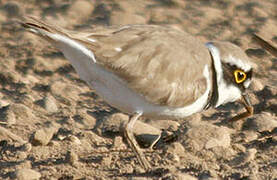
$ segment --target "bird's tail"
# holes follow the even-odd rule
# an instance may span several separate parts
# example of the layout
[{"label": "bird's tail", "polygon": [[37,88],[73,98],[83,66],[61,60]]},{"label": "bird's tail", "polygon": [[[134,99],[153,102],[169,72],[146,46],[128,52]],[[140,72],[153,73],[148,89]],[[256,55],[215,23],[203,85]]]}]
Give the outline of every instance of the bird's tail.
[{"label": "bird's tail", "polygon": [[26,29],[30,32],[39,36],[53,43],[54,39],[51,38],[50,34],[59,34],[64,36],[69,37],[67,33],[62,29],[53,25],[46,23],[36,18],[31,16],[27,16],[26,18],[25,16],[23,21],[18,21],[18,22],[22,27]]}]

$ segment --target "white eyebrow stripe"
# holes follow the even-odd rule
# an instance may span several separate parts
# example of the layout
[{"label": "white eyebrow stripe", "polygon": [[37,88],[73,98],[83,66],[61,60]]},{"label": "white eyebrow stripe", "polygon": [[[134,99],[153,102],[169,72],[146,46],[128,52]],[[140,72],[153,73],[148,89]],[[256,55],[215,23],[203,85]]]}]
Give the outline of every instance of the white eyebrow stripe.
[{"label": "white eyebrow stripe", "polygon": [[231,55],[229,55],[226,59],[225,61],[230,64],[233,65],[234,65],[240,68],[244,71],[247,72],[251,70],[251,66],[250,65],[245,63],[240,59],[236,58]]}]

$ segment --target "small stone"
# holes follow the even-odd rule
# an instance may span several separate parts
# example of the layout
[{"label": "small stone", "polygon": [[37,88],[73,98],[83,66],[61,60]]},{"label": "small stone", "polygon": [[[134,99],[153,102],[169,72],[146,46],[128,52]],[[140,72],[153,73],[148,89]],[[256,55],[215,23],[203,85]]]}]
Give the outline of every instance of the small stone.
[{"label": "small stone", "polygon": [[115,113],[105,119],[99,126],[101,134],[99,135],[102,135],[102,133],[109,133],[107,134],[114,133],[118,133],[123,131],[124,124],[126,124],[128,122],[129,118],[130,117],[122,113]]},{"label": "small stone", "polygon": [[10,110],[14,113],[15,116],[17,121],[26,123],[30,122],[33,123],[37,122],[37,120],[36,116],[35,116],[30,108],[23,104],[19,104],[15,103],[9,106]]},{"label": "small stone", "polygon": [[58,129],[58,127],[56,127],[52,126],[52,127],[43,128],[36,131],[33,136],[32,143],[34,145],[47,145],[50,141],[55,133],[57,133]]},{"label": "small stone", "polygon": [[253,129],[259,132],[267,131],[271,131],[275,128],[277,127],[277,117],[274,115],[268,112],[262,112],[259,114],[255,115],[255,118],[250,122],[252,129]]},{"label": "small stone", "polygon": [[175,154],[181,156],[183,156],[185,151],[185,150],[182,144],[178,142],[176,142],[172,143],[170,146],[167,146],[166,152],[171,154]]},{"label": "small stone", "polygon": [[38,172],[31,169],[18,169],[15,173],[15,175],[16,179],[21,180],[38,180],[41,176],[42,175]]},{"label": "small stone", "polygon": [[51,84],[51,92],[55,95],[53,96],[57,96],[62,99],[65,100],[65,103],[69,103],[70,106],[71,101],[75,101],[79,100],[79,94],[83,91],[77,86],[69,85],[63,81],[56,81]]},{"label": "small stone", "polygon": [[66,155],[66,161],[72,165],[76,165],[77,164],[79,159],[77,154],[76,153],[72,151],[68,151]]},{"label": "small stone", "polygon": [[9,106],[11,104],[9,102],[1,99],[0,102],[0,108],[2,108],[6,106]]},{"label": "small stone", "polygon": [[252,149],[248,149],[245,154],[244,157],[244,162],[249,162],[255,159],[255,154],[256,156],[257,150],[254,148],[250,148]]},{"label": "small stone", "polygon": [[57,141],[53,141],[55,140],[51,141],[48,143],[49,146],[56,147],[60,146],[60,143]]},{"label": "small stone", "polygon": [[180,157],[176,154],[169,154],[169,156],[168,156],[170,160],[171,160],[177,163],[180,162]]},{"label": "small stone", "polygon": [[23,150],[27,152],[30,152],[32,148],[32,147],[31,143],[25,143],[23,146]]},{"label": "small stone", "polygon": [[33,107],[35,99],[31,96],[31,95],[27,94],[25,95],[20,99],[20,103],[21,103],[30,108],[31,110]]},{"label": "small stone", "polygon": [[46,109],[47,112],[52,113],[58,112],[58,110],[59,110],[55,99],[53,98],[55,97],[50,96],[46,96],[43,100],[44,104],[43,104],[45,109]]},{"label": "small stone", "polygon": [[1,123],[5,123],[6,125],[10,126],[14,124],[16,124],[16,117],[12,110],[11,110],[10,106],[3,106],[5,107],[1,107],[0,111],[0,115]]},{"label": "small stone", "polygon": [[77,138],[77,137],[72,135],[72,136],[69,137],[70,141],[73,142],[73,143],[78,145],[81,144],[81,140],[80,142],[79,138]]},{"label": "small stone", "polygon": [[6,3],[3,7],[3,8],[6,12],[8,17],[16,17],[20,15],[20,7],[19,9],[20,5],[18,3],[14,2],[8,2],[10,3]]},{"label": "small stone", "polygon": [[254,160],[255,158],[255,156],[257,152],[257,150],[253,148],[249,149],[247,149],[246,152],[239,156],[234,158],[231,162],[230,160],[231,164],[232,165],[239,165],[247,163]]},{"label": "small stone", "polygon": [[259,79],[255,78],[253,78],[251,84],[251,88],[255,91],[259,91],[263,90],[265,86],[264,85]]},{"label": "small stone", "polygon": [[250,142],[255,140],[259,137],[258,136],[257,132],[253,131],[244,131],[243,133],[244,137],[244,141],[246,142]]},{"label": "small stone", "polygon": [[78,109],[77,111],[77,115],[76,115],[72,118],[76,121],[79,128],[90,129],[94,128],[96,124],[97,120],[92,115],[88,114],[86,109]]},{"label": "small stone", "polygon": [[32,167],[32,162],[29,160],[24,160],[24,161],[20,163],[17,165],[16,165],[15,169],[23,169],[21,168],[26,169],[31,169]]},{"label": "small stone", "polygon": [[71,5],[69,11],[68,9],[70,20],[71,18],[71,23],[76,23],[81,22],[87,19],[93,11],[95,7],[94,6],[95,3],[91,2],[92,1],[79,0],[77,1],[76,1]]},{"label": "small stone", "polygon": [[204,148],[208,149],[216,147],[220,147],[227,148],[230,146],[231,142],[231,134],[232,130],[226,127],[220,127],[210,124],[202,122],[200,123],[194,124],[193,127],[188,130],[186,134],[188,136],[186,141],[187,145],[185,145],[189,148],[193,148],[191,150],[200,151]]},{"label": "small stone", "polygon": [[198,179],[188,174],[183,173],[179,173],[175,175],[177,179],[178,180],[196,180]]},{"label": "small stone", "polygon": [[17,161],[18,160],[20,160],[21,161],[27,158],[27,156],[26,152],[20,151],[19,150],[16,154]]}]

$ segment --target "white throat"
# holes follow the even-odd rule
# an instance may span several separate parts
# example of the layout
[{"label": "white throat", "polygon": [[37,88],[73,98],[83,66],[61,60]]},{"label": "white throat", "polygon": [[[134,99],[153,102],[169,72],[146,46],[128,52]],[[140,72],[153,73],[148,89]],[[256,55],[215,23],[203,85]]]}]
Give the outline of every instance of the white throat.
[{"label": "white throat", "polygon": [[206,43],[206,45],[210,52],[213,58],[213,62],[216,73],[217,84],[218,90],[218,99],[215,106],[216,107],[221,106],[219,105],[227,103],[229,102],[233,102],[237,100],[241,97],[241,92],[238,87],[235,86],[231,84],[232,85],[228,85],[224,79],[223,76],[223,70],[220,58],[220,53],[218,49],[213,44],[213,43],[208,42],[210,43]]}]

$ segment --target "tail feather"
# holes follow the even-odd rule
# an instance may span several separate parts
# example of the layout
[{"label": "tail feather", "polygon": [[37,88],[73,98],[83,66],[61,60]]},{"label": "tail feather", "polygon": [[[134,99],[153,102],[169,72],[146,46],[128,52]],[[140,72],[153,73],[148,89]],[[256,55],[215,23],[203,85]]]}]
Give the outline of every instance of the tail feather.
[{"label": "tail feather", "polygon": [[53,25],[44,23],[44,22],[36,18],[31,16],[26,16],[28,17],[24,17],[24,20],[18,22],[20,23],[22,27],[26,29],[32,33],[33,33],[40,36],[49,41],[51,42],[54,40],[48,35],[51,34],[59,34],[64,36],[69,37],[67,33],[63,30]]}]

